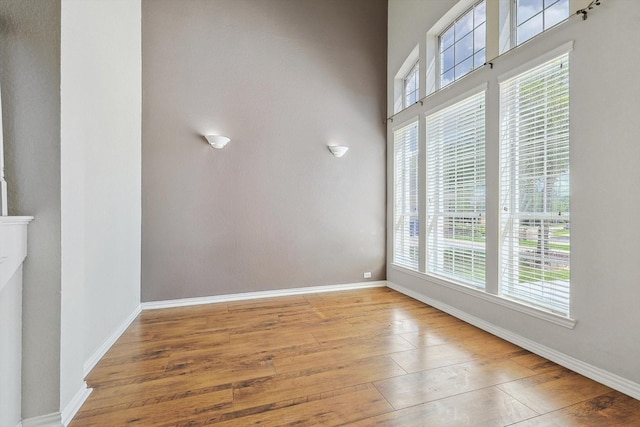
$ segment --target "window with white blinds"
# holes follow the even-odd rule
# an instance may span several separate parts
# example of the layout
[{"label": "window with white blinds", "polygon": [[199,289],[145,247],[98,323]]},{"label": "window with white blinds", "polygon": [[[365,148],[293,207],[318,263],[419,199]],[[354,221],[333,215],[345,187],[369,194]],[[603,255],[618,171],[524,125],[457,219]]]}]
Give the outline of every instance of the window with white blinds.
[{"label": "window with white blinds", "polygon": [[395,131],[394,136],[394,221],[394,243],[393,262],[398,265],[417,270],[419,266],[419,228],[418,205],[418,122],[416,121]]},{"label": "window with white blinds", "polygon": [[502,295],[563,315],[569,315],[570,285],[570,216],[569,181],[569,56],[565,54],[505,81],[500,84],[501,124],[501,148],[500,152],[501,186],[500,226],[501,290]]},{"label": "window with white blinds", "polygon": [[480,288],[485,288],[485,184],[485,92],[483,91],[426,117],[427,157],[427,269],[429,273],[445,276],[458,282]]}]

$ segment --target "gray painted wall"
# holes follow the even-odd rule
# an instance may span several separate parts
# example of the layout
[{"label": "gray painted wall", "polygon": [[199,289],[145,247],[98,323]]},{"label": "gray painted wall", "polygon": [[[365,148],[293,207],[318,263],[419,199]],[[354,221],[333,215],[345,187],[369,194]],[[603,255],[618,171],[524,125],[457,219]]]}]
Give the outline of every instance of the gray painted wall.
[{"label": "gray painted wall", "polygon": [[[472,73],[460,82],[467,89],[487,81],[496,88],[496,77],[532,56],[541,55],[571,40],[576,42],[570,57],[571,113],[571,254],[572,316],[577,322],[575,328],[571,330],[444,286],[424,275],[407,273],[389,264],[388,279],[417,293],[446,304],[494,325],[633,382],[640,384],[638,357],[640,353],[640,325],[639,258],[640,228],[628,226],[636,222],[640,206],[637,186],[640,181],[640,145],[637,138],[640,133],[640,86],[637,80],[637,71],[640,67],[640,51],[629,48],[629,40],[638,40],[637,22],[640,18],[640,2],[633,0],[606,1],[590,13],[586,22],[576,17],[496,60],[494,69],[485,68]],[[408,54],[446,10],[455,4],[455,0],[438,2],[439,8],[428,8],[421,1],[392,0],[389,4],[389,75],[391,79]],[[494,129],[497,124],[497,111],[487,108],[488,126]],[[497,173],[487,177],[487,188],[497,188]],[[446,95],[460,95],[460,85],[452,85]],[[487,138],[488,150],[496,150],[497,138]],[[420,30],[412,30],[413,38],[407,36],[406,27],[416,27]],[[393,81],[388,81],[389,96],[392,100]],[[390,244],[387,259],[392,260]]]},{"label": "gray painted wall", "polygon": [[[142,301],[150,301],[363,281],[363,272],[372,271],[372,280],[385,279],[385,132],[386,30],[387,4],[385,0],[142,0],[143,38]],[[223,150],[212,150],[201,135],[220,133],[233,139]],[[347,144],[351,150],[341,159],[334,158],[327,149],[328,143]]]},{"label": "gray painted wall", "polygon": [[28,239],[29,255],[24,265],[23,322],[23,416],[27,417],[59,411],[60,339],[60,286],[61,268],[60,223],[61,208],[60,191],[60,0],[2,0],[0,4],[0,73],[2,92],[7,180],[9,184],[9,215],[32,215],[36,217],[29,227]]}]

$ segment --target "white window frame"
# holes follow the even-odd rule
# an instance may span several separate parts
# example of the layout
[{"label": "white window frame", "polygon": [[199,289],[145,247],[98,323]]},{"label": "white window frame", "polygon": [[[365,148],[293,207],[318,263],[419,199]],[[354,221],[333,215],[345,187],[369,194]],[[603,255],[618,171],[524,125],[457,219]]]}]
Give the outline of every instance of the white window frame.
[{"label": "white window frame", "polygon": [[[485,66],[441,90],[438,85],[439,35],[456,19],[479,1],[477,0],[459,0],[427,31],[425,39],[415,46],[412,53],[398,70],[394,78],[393,103],[394,117],[389,132],[390,139],[398,123],[408,123],[417,113],[423,118],[419,122],[419,185],[426,186],[428,154],[426,148],[426,124],[425,115],[443,108],[481,84],[486,85],[486,204],[486,284],[484,290],[458,282],[447,277],[428,273],[426,187],[422,189],[419,196],[423,202],[419,205],[420,234],[419,239],[420,263],[418,269],[405,267],[390,260],[390,268],[421,280],[432,285],[440,286],[570,329],[577,323],[569,314],[565,315],[507,297],[500,292],[500,173],[499,169],[500,109],[499,82],[571,49],[573,42],[569,42],[546,54],[541,54],[545,49],[543,40],[558,40],[557,33],[566,36],[566,32],[561,29],[555,30],[561,23],[535,37],[540,40],[519,48],[491,67]],[[512,0],[486,0],[487,7],[486,16],[486,58],[488,63],[512,48]],[[419,51],[421,102],[402,111],[402,79],[413,65],[418,57]],[[585,0],[570,0],[570,11],[583,6],[580,2]],[[394,239],[393,230],[389,234],[390,239]],[[389,161],[390,167],[394,168],[393,161]],[[390,215],[394,214],[392,205]]]},{"label": "white window frame", "polygon": [[416,45],[398,69],[394,77],[393,84],[393,109],[394,113],[398,113],[403,110],[411,106],[412,105],[405,105],[405,82],[406,78],[417,65],[418,69],[417,82],[417,86],[418,90],[417,99],[424,97],[423,82],[424,72],[420,63],[419,49],[419,45]]},{"label": "white window frame", "polygon": [[[520,139],[521,134],[516,125],[508,121],[511,117],[507,111],[508,106],[503,103],[504,86],[520,76],[564,56],[568,64],[572,43],[569,43],[539,58],[534,62],[526,64],[499,78],[501,103],[500,169],[502,173],[500,180],[500,217],[501,238],[498,250],[500,262],[500,295],[561,316],[569,317],[571,312],[571,282],[569,277],[566,281],[558,280],[546,280],[545,266],[550,257],[546,252],[538,255],[524,255],[527,259],[540,258],[542,276],[540,281],[526,282],[522,285],[512,283],[515,275],[521,277],[517,267],[521,264],[521,251],[526,248],[520,245],[519,229],[516,222],[524,218],[530,218],[540,222],[560,220],[570,225],[570,211],[557,213],[554,211],[538,213],[525,211],[520,212],[520,207],[515,205],[515,199],[519,198],[514,180],[519,180],[515,168],[519,167],[504,151],[508,144],[507,140]],[[569,162],[569,133],[567,124],[566,135],[554,136],[556,138],[566,138],[566,152],[563,152]],[[541,141],[542,150],[546,150],[548,142],[546,135],[543,143]],[[570,249],[567,249],[567,262],[570,266]],[[565,96],[569,96],[569,88],[567,87]],[[545,246],[549,247],[551,243],[547,242]],[[570,103],[568,100],[567,113]]]},{"label": "white window frame", "polygon": [[[419,217],[421,188],[418,163],[420,150],[419,145],[419,118],[414,118],[393,129],[393,143],[394,151],[393,160],[394,168],[393,191],[393,239],[392,248],[393,252],[392,263],[411,270],[419,271],[420,259],[420,221]],[[411,201],[412,185],[415,185],[415,200]],[[414,144],[415,150],[407,150],[405,144]],[[411,131],[416,140],[408,141],[408,135]],[[415,206],[415,212],[411,209]],[[415,183],[411,182],[415,178]]]},{"label": "white window frame", "polygon": [[[486,27],[485,62],[489,62],[499,56],[516,47],[516,26],[517,20],[516,0],[486,0]],[[458,78],[445,87],[441,83],[440,44],[438,38],[458,19],[479,3],[478,0],[460,0],[426,33],[426,46],[423,63],[426,74],[421,82],[425,81],[425,90],[423,96],[431,94],[458,81]],[[557,27],[573,16],[572,12],[584,6],[585,0],[569,0],[569,13],[567,18],[547,28],[532,38],[536,37],[550,29]]]},{"label": "white window frame", "polygon": [[[487,57],[487,14],[488,0],[476,0],[472,5],[454,19],[437,35],[436,76],[437,87],[441,89],[453,83],[486,63]],[[483,24],[485,28],[484,50],[485,54],[484,60],[482,64],[475,64],[475,40],[473,46],[472,54],[464,60],[471,59],[473,64],[471,69],[465,73],[456,77],[455,72],[456,66],[463,62],[456,63],[455,52],[455,46],[459,41],[454,40],[453,44],[443,51],[442,49],[443,43],[443,35],[456,26],[456,24],[464,18],[468,14],[472,14],[472,30],[464,36],[470,35],[474,40],[476,30]],[[453,66],[447,70],[443,70],[442,56],[445,50],[454,49],[454,53]],[[485,21],[476,26],[474,12],[477,7],[484,3],[485,10]],[[454,79],[444,85],[443,81],[443,74],[448,71],[454,71]]]},{"label": "white window frame", "polygon": [[518,25],[518,0],[510,0],[509,4],[510,12],[510,41],[509,48],[514,48],[532,39],[550,29],[564,22],[572,16],[572,0],[567,0],[569,10],[566,18],[549,26],[546,25],[545,20],[545,11],[562,0],[558,0],[551,4],[545,7],[544,4],[542,10],[525,21],[523,22],[528,22],[535,17],[539,15],[542,15],[543,22],[542,31],[538,32],[522,42],[518,43],[518,29],[522,24]]},{"label": "white window frame", "polygon": [[[485,289],[486,248],[480,235],[486,216],[486,177],[485,146],[486,110],[486,84],[481,87],[454,99],[452,103],[426,114],[426,142],[427,169],[426,173],[427,201],[426,272],[430,274],[444,277],[460,284],[480,289]],[[447,188],[443,177],[446,172],[453,172],[459,180],[463,180],[465,186],[474,185],[472,192],[476,192],[479,183],[482,188],[482,193],[469,197],[468,188],[460,189]],[[462,142],[465,146],[456,146],[454,156],[447,155],[447,147]],[[456,239],[455,233],[461,231],[470,231],[472,235]],[[462,201],[473,200],[474,208],[464,207]],[[479,207],[476,203],[476,196],[480,198]],[[469,175],[469,166],[474,170]],[[464,170],[459,169],[460,161]],[[452,201],[455,208],[451,209]]]},{"label": "white window frame", "polygon": [[[416,103],[420,98],[420,64],[419,59],[404,77],[402,83],[402,100],[403,108],[406,108]],[[414,78],[416,87],[413,91],[407,93],[407,84],[411,78]],[[406,100],[411,95],[415,95],[415,101],[410,103]]]}]

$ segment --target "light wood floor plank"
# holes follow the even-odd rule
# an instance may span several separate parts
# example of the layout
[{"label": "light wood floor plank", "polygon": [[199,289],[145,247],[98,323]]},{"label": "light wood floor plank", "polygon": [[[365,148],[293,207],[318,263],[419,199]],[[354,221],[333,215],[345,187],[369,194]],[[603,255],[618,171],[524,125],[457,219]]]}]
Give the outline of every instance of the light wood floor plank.
[{"label": "light wood floor plank", "polygon": [[608,393],[613,390],[605,386],[564,368],[543,373],[532,377],[506,383],[498,386],[499,388],[538,412],[545,413],[557,410]]},{"label": "light wood floor plank", "polygon": [[432,369],[379,381],[374,384],[391,404],[394,408],[399,409],[452,396],[458,394],[475,390],[535,375],[533,371],[523,366],[509,360],[477,360],[439,368]]},{"label": "light wood floor plank", "polygon": [[390,427],[423,427],[427,426],[448,427],[478,427],[503,426],[538,415],[538,414],[513,398],[494,387],[469,392],[392,412],[351,424],[355,427],[383,426]]},{"label": "light wood floor plank", "polygon": [[177,419],[186,419],[196,414],[200,415],[205,414],[210,416],[219,412],[231,410],[233,403],[232,389],[225,389],[206,393],[199,393],[193,396],[180,397],[175,395],[169,400],[156,399],[152,404],[148,401],[143,404],[132,406],[111,407],[107,410],[97,411],[90,415],[89,411],[81,414],[74,422],[74,426],[141,426],[160,425],[165,423],[168,414]]},{"label": "light wood floor plank", "polygon": [[310,369],[333,363],[344,363],[356,361],[363,358],[363,354],[371,357],[391,354],[407,350],[414,349],[413,345],[395,334],[388,336],[378,336],[362,338],[351,338],[329,341],[320,346],[282,352],[274,356],[273,362],[277,372],[282,373]]},{"label": "light wood floor plank", "polygon": [[234,409],[238,410],[263,405],[270,402],[303,397],[308,394],[313,394],[331,391],[332,389],[361,384],[406,374],[400,367],[387,356],[367,358],[343,364],[327,365],[316,368],[285,374],[279,374],[272,377],[260,378],[234,383]]},{"label": "light wood floor plank", "polygon": [[221,425],[226,426],[364,426],[505,427],[640,426],[640,402],[614,391],[437,310],[387,288],[313,294],[143,311],[85,379],[94,390],[69,426],[147,426],[152,427]]},{"label": "light wood floor plank", "polygon": [[598,427],[607,426],[630,427],[640,426],[640,408],[639,401],[616,391],[610,392],[565,408],[561,410],[552,412],[517,423],[511,425],[514,427]]},{"label": "light wood floor plank", "polygon": [[442,345],[433,346],[405,351],[392,354],[389,356],[406,371],[412,373],[448,366],[470,361],[479,357],[472,352],[453,344],[440,344]]},{"label": "light wood floor plank", "polygon": [[298,427],[307,426],[338,426],[392,411],[393,409],[377,390],[370,384],[354,388],[355,390],[348,393],[326,394],[284,407],[221,422],[215,425],[226,426],[294,426]]}]

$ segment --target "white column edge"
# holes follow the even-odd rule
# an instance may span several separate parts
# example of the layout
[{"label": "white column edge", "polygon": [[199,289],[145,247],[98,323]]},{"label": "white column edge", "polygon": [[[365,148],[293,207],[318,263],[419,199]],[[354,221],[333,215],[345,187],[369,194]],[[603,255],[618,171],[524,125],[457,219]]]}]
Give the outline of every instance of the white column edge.
[{"label": "white column edge", "polygon": [[83,382],[83,384],[68,404],[64,408],[61,413],[61,419],[62,425],[66,427],[68,425],[94,389],[88,388],[86,382]]},{"label": "white column edge", "polygon": [[104,356],[117,340],[126,330],[141,312],[141,306],[137,305],[133,312],[129,315],[91,356],[83,365],[83,371],[85,378],[96,365]]}]

